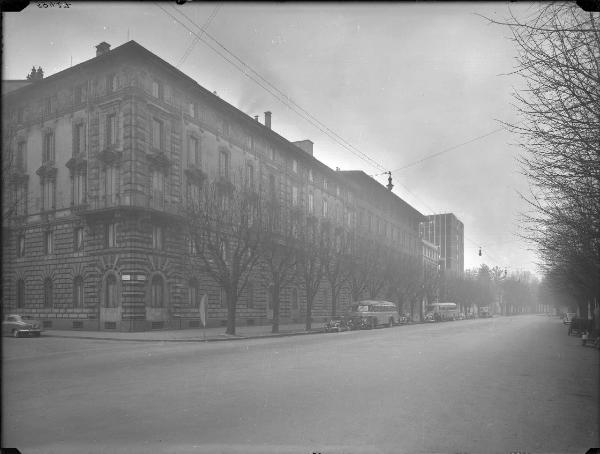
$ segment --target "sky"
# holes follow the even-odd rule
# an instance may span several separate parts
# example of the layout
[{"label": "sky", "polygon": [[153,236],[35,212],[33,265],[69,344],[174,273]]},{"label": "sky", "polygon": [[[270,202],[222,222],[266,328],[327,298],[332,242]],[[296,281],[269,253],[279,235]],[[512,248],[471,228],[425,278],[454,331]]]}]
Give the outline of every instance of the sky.
[{"label": "sky", "polygon": [[514,272],[528,271],[538,273],[533,245],[520,238],[519,220],[528,207],[522,196],[530,192],[518,162],[519,138],[506,131],[500,122],[518,122],[511,93],[523,86],[523,81],[509,73],[515,68],[517,51],[506,27],[489,23],[485,17],[503,20],[511,13],[520,16],[535,14],[534,3],[483,2],[447,3],[220,3],[190,2],[180,6],[172,2],[71,2],[69,8],[39,8],[33,3],[21,13],[3,13],[3,79],[24,79],[33,65],[42,67],[46,76],[95,57],[95,46],[104,40],[114,48],[133,39],[251,117],[272,111],[272,129],[290,141],[309,139],[314,142],[314,156],[333,169],[362,170],[387,185],[386,171],[392,172],[395,193],[424,214],[452,212],[465,224],[465,269],[475,268],[484,263]]}]

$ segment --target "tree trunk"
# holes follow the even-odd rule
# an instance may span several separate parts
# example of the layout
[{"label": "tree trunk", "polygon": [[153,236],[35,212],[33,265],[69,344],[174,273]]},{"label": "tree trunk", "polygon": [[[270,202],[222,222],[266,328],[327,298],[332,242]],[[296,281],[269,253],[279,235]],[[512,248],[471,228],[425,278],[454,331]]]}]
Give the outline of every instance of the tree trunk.
[{"label": "tree trunk", "polygon": [[232,289],[226,289],[227,310],[228,314],[226,334],[232,335],[236,335],[236,312],[237,298],[236,291]]},{"label": "tree trunk", "polygon": [[311,330],[312,314],[312,306],[314,298],[314,296],[307,295],[306,315],[305,322],[305,328],[307,331]]},{"label": "tree trunk", "polygon": [[336,316],[336,312],[337,300],[338,297],[337,292],[334,285],[331,285],[331,300],[332,298],[331,307],[331,316],[334,317]]},{"label": "tree trunk", "polygon": [[272,298],[273,310],[272,329],[272,333],[279,333],[280,313],[280,283],[274,283],[272,289]]}]

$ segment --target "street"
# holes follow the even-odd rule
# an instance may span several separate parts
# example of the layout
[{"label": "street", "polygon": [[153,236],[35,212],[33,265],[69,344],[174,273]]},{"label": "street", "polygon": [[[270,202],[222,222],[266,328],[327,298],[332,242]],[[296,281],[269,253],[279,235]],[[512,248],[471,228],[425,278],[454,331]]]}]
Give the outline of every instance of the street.
[{"label": "street", "polygon": [[585,453],[588,448],[600,446],[598,428],[599,350],[581,347],[580,340],[569,336],[558,318],[528,315],[304,336],[211,343],[127,342],[57,338],[3,339],[3,447],[17,447],[23,453],[149,452],[238,453],[508,453],[516,451],[532,453]]}]

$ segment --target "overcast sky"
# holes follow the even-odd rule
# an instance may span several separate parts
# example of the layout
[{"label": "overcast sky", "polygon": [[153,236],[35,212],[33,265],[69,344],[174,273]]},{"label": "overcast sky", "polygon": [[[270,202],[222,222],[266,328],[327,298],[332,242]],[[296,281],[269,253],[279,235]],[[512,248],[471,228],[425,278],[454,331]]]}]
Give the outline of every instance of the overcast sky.
[{"label": "overcast sky", "polygon": [[[21,13],[4,13],[3,79],[24,79],[33,65],[42,66],[48,76],[95,56],[95,46],[103,40],[115,47],[133,39],[247,114],[262,116],[267,109],[273,112],[272,129],[291,141],[309,139],[314,142],[315,156],[333,169],[362,170],[384,184],[388,181],[382,169],[393,171],[394,192],[424,214],[454,212],[465,225],[465,268],[471,268],[483,263],[505,267],[510,271],[529,270],[536,273],[535,256],[529,245],[517,237],[519,214],[528,209],[518,193],[528,193],[526,180],[519,174],[517,138],[502,129],[498,121],[517,121],[510,93],[523,82],[507,74],[514,68],[516,51],[506,28],[489,23],[477,14],[500,19],[509,16],[508,3],[364,3],[335,4],[301,3],[188,3],[180,7],[173,3],[72,3],[70,8],[39,8],[33,3]],[[217,43],[204,34],[203,38],[241,68],[243,62],[323,125],[319,130],[194,36],[207,23],[206,31]],[[532,4],[509,5],[515,15],[534,14],[536,7]],[[419,160],[454,147],[450,151],[416,164]],[[323,132],[328,128],[338,136],[337,142]]]}]

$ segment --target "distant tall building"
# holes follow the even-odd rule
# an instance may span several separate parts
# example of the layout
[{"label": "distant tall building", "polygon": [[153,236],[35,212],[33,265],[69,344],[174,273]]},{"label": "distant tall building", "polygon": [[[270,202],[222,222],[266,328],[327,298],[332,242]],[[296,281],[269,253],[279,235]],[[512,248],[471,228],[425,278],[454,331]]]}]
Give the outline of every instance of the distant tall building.
[{"label": "distant tall building", "polygon": [[464,275],[464,224],[452,213],[445,213],[443,214],[427,215],[427,221],[422,223],[420,227],[422,240],[423,239],[440,247],[440,255],[441,269],[445,271],[460,277]]}]

